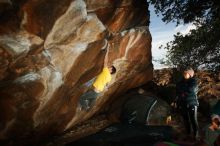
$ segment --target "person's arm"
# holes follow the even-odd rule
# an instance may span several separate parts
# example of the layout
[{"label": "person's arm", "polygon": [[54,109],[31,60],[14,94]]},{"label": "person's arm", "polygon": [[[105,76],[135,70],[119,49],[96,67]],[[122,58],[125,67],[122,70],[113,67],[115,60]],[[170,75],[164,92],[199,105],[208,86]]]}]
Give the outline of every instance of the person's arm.
[{"label": "person's arm", "polygon": [[187,89],[186,91],[186,83],[182,80],[176,84],[176,95],[179,97],[184,97],[186,93]]},{"label": "person's arm", "polygon": [[106,83],[104,87],[104,89],[107,89],[109,87],[111,80],[110,78]]},{"label": "person's arm", "polygon": [[87,87],[91,87],[93,84],[96,78],[97,77],[95,77],[91,79],[85,83],[83,85]]},{"label": "person's arm", "polygon": [[109,62],[109,57],[108,59],[109,55],[109,45],[106,40],[106,46],[107,44],[106,49],[106,54],[104,60],[104,67],[107,67]]}]

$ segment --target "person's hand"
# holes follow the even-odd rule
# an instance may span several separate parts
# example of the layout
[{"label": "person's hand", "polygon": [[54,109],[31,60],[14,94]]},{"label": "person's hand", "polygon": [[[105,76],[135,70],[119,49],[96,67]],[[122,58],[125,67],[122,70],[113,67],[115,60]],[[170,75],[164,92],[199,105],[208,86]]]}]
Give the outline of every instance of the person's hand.
[{"label": "person's hand", "polygon": [[172,120],[171,115],[169,115],[166,119],[166,124],[169,125],[171,124]]},{"label": "person's hand", "polygon": [[171,103],[171,107],[176,108],[177,108],[177,104],[175,100],[174,102]]}]

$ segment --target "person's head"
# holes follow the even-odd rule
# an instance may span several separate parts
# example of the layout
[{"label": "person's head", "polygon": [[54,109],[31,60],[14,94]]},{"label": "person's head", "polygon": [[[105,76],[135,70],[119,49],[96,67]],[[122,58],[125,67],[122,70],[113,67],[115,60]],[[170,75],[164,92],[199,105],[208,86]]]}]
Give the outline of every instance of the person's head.
[{"label": "person's head", "polygon": [[192,78],[194,75],[194,70],[190,67],[186,67],[188,68],[184,69],[183,73],[183,77],[186,79]]},{"label": "person's head", "polygon": [[116,68],[112,65],[113,66],[108,66],[108,68],[110,72],[110,74],[112,74],[116,73]]},{"label": "person's head", "polygon": [[220,127],[220,117],[217,115],[213,115],[212,118],[212,125],[214,129],[219,129]]},{"label": "person's head", "polygon": [[139,88],[138,91],[139,94],[144,94],[145,90],[141,88]]}]

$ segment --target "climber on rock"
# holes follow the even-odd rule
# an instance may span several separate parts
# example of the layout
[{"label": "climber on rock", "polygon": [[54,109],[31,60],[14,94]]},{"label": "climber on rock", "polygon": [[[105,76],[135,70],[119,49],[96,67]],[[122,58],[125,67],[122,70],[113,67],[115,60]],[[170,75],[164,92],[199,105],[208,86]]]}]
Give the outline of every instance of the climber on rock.
[{"label": "climber on rock", "polygon": [[112,74],[116,73],[116,68],[114,66],[110,66],[108,67],[104,67],[101,73],[95,78],[94,79],[89,81],[86,85],[88,88],[89,86],[89,90],[82,95],[79,100],[80,105],[81,109],[86,110],[90,109],[92,105],[95,101],[96,99],[99,95],[105,88],[109,82],[110,82],[112,78]]},{"label": "climber on rock", "polygon": [[198,128],[197,113],[197,109],[199,105],[199,103],[197,97],[198,87],[196,78],[194,76],[194,70],[191,68],[189,67],[185,69],[183,73],[183,79],[179,81],[176,85],[176,93],[177,97],[176,102],[177,109],[178,109],[183,118],[183,119],[187,134],[190,135],[191,133],[191,127],[192,125],[193,133],[193,138],[196,139],[198,138]]}]

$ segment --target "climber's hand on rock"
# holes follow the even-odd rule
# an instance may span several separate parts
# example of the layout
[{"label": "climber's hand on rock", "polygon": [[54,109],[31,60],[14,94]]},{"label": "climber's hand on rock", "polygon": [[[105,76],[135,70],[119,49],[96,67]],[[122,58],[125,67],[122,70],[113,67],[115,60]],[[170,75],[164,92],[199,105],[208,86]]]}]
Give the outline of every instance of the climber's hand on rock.
[{"label": "climber's hand on rock", "polygon": [[176,102],[172,102],[171,105],[173,108],[177,108],[177,103]]}]

